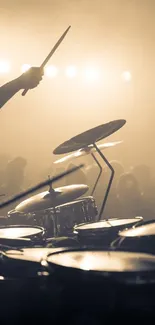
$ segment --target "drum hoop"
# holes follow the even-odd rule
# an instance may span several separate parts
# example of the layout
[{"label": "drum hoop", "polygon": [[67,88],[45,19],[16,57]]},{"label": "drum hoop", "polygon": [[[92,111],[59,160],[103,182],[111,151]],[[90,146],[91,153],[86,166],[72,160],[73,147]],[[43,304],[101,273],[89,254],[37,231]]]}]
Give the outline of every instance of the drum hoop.
[{"label": "drum hoop", "polygon": [[[104,247],[104,249],[101,247],[77,247],[75,248],[68,248],[62,251],[58,252],[51,253],[46,255],[46,261],[45,258],[41,261],[50,267],[52,265],[58,266],[58,267],[72,270],[76,270],[82,272],[86,272],[86,271],[77,267],[78,268],[64,265],[55,263],[48,260],[49,257],[54,255],[54,256],[61,253],[79,252],[79,253],[84,251],[85,252],[94,252],[121,253],[130,253],[138,255],[145,255],[154,257],[154,255],[147,253],[139,252],[141,253],[135,252],[129,252],[125,250],[119,250],[117,251],[109,247],[108,248]],[[146,274],[144,275],[153,274],[154,278],[155,278],[155,270],[149,270],[151,271],[146,270],[138,271],[121,271],[123,272],[115,271],[114,271],[94,270],[88,270],[87,273],[92,274],[99,274],[104,275],[102,274],[115,275],[117,276],[122,275],[126,276],[128,275],[135,276]],[[155,283],[155,279],[154,279],[153,283]]]},{"label": "drum hoop", "polygon": [[44,228],[39,226],[35,226],[31,225],[33,226],[29,225],[9,225],[5,226],[0,226],[0,229],[13,228],[35,228],[36,229],[37,228],[39,230],[43,230],[44,232]]},{"label": "drum hoop", "polygon": [[87,200],[91,202],[93,201],[94,203],[94,198],[92,197],[82,197],[84,198],[79,198],[75,200],[68,202],[65,203],[60,205],[56,206],[56,208],[61,208],[70,206],[74,206],[74,204],[83,203],[87,203]]}]

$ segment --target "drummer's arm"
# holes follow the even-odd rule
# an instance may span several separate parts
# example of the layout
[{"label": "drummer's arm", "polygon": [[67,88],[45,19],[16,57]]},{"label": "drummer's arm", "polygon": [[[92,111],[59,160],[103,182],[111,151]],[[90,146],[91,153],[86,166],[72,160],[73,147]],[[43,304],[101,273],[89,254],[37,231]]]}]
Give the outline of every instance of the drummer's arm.
[{"label": "drummer's arm", "polygon": [[6,103],[18,92],[23,89],[32,89],[38,86],[38,85],[42,79],[43,73],[43,69],[42,69],[39,67],[33,67],[28,70],[28,71],[24,73],[19,77],[11,81],[0,87],[0,107],[1,109],[4,105]]},{"label": "drummer's arm", "polygon": [[18,77],[17,79],[15,79],[7,83],[0,87],[0,108],[2,108],[5,104],[6,103],[21,89],[19,79]]}]

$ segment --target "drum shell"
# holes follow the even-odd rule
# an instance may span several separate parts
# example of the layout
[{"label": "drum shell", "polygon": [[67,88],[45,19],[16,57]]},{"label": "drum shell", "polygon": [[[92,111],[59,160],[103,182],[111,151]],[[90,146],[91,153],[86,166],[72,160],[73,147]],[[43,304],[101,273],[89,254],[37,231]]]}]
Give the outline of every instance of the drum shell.
[{"label": "drum shell", "polygon": [[[23,225],[9,225],[5,227],[0,227],[0,231],[4,231],[3,230],[9,229],[13,230],[14,228],[23,229],[27,230],[25,236],[24,234],[19,237],[18,235],[15,237],[11,238],[11,236],[10,234],[10,238],[7,236],[0,237],[0,244],[3,245],[3,244],[5,245],[17,247],[19,243],[19,247],[28,247],[36,245],[44,245],[45,241],[45,232],[43,228],[38,226],[32,227],[33,226]],[[38,230],[37,234],[35,230],[34,235],[32,231],[28,235],[28,231],[30,227],[31,231],[33,228]],[[23,240],[23,246],[22,243],[22,238]],[[29,239],[29,241],[27,240],[26,242],[26,239]],[[18,240],[19,238],[19,242],[18,244]],[[24,240],[25,238],[25,242]],[[8,244],[7,242],[8,240]]]},{"label": "drum shell", "polygon": [[[126,224],[115,226],[114,226],[107,228],[108,227],[95,228],[95,225],[93,230],[92,228],[89,229],[80,229],[80,226],[74,228],[74,232],[77,233],[77,237],[80,244],[81,245],[85,245],[95,247],[93,246],[103,247],[107,247],[111,245],[111,244],[118,236],[119,231],[124,229],[125,228],[131,228],[131,223],[128,223],[128,221],[126,221]],[[133,222],[132,227],[134,223],[135,225],[140,222],[141,222],[141,219],[135,218],[135,222]],[[109,222],[113,222],[111,221],[115,220],[119,222],[119,220],[121,221],[122,219],[109,219]],[[104,221],[99,221],[102,222]]]},{"label": "drum shell", "polygon": [[61,236],[67,236],[73,233],[73,230],[74,226],[84,222],[88,222],[95,221],[98,212],[97,209],[94,198],[92,197],[86,197],[60,206],[58,207],[59,211],[57,219],[58,225],[58,235]]},{"label": "drum shell", "polygon": [[[0,264],[0,285],[1,295],[0,299],[1,307],[0,320],[13,321],[13,324],[22,324],[24,319],[25,320],[32,324],[33,317],[39,322],[51,321],[56,322],[57,314],[57,306],[58,302],[57,298],[59,290],[59,287],[55,287],[54,282],[52,287],[48,288],[48,281],[47,283],[48,274],[46,267],[41,263],[42,259],[38,252],[35,259],[30,253],[30,259],[28,254],[21,257],[25,250],[19,251],[21,250],[10,250],[1,255]],[[41,251],[46,254],[47,251],[60,251],[63,249],[48,249],[44,248],[38,249],[28,249],[29,252],[34,250]],[[54,290],[54,295],[50,294],[50,290]]]},{"label": "drum shell", "polygon": [[[120,250],[124,250],[134,252],[141,252],[155,255],[155,220],[153,219],[154,220],[145,221],[138,224],[134,227],[131,229],[132,234],[130,237],[126,232],[120,233],[122,232],[119,233],[117,238],[111,245],[113,249]],[[138,236],[138,233],[134,234],[132,231],[136,231],[139,230],[140,232]]]},{"label": "drum shell", "polygon": [[125,274],[119,273],[108,274],[105,272],[96,272],[80,270],[48,263],[49,273],[51,272],[51,276],[48,277],[48,288],[52,287],[53,283],[61,283],[61,293],[60,297],[61,305],[65,301],[64,309],[74,310],[76,315],[84,312],[88,315],[92,314],[92,317],[98,314],[99,319],[103,321],[107,316],[107,319],[112,316],[117,315],[123,312],[130,312],[133,316],[136,312],[140,312],[142,317],[143,314],[154,313],[155,303],[155,293],[155,272],[150,272],[148,277],[148,272],[144,272],[141,275],[143,279],[153,279],[152,283],[138,283],[136,279],[138,279],[139,275],[138,273],[126,272]]},{"label": "drum shell", "polygon": [[[91,272],[63,267],[51,263],[45,258],[44,270],[50,275],[43,276],[43,272],[39,264],[24,261],[15,261],[8,259],[5,266],[5,280],[2,285],[0,280],[2,307],[4,311],[0,316],[0,319],[11,320],[21,323],[25,319],[32,322],[33,315],[35,320],[50,321],[54,321],[57,323],[62,320],[69,324],[84,324],[80,322],[75,322],[75,319],[81,319],[84,315],[86,318],[91,316],[95,324],[100,324],[107,320],[112,320],[115,314],[117,320],[123,312],[128,312],[133,316],[137,311],[139,316],[150,315],[155,303],[153,298],[155,289],[154,283],[137,285],[136,282],[131,284],[125,282],[130,277],[136,281],[135,275],[127,274],[118,276],[118,274],[109,275],[102,272]],[[155,276],[154,272],[149,274],[144,272],[143,277],[148,276],[154,280]],[[40,269],[42,276],[37,276]],[[6,264],[10,270],[7,274]],[[9,315],[5,314],[10,309]],[[28,268],[32,272],[27,273]],[[27,269],[24,273],[21,270]],[[4,291],[4,300],[2,294]],[[18,269],[18,273],[14,272]],[[4,269],[2,273],[4,277]]]},{"label": "drum shell", "polygon": [[46,232],[46,237],[57,237],[68,236],[73,233],[73,228],[75,224],[79,224],[85,222],[95,221],[98,212],[96,204],[94,198],[91,196],[85,197],[56,207],[54,212],[53,208],[42,211],[38,211],[37,213],[29,214],[23,214],[19,213],[15,210],[10,212],[8,216],[9,224],[15,225],[20,223],[22,225],[40,226],[44,228]]},{"label": "drum shell", "polygon": [[140,252],[154,254],[155,256],[155,235],[151,236],[135,237],[132,238],[130,237],[123,237],[119,236],[111,243],[111,247],[116,250],[124,251],[124,250],[132,252]]}]

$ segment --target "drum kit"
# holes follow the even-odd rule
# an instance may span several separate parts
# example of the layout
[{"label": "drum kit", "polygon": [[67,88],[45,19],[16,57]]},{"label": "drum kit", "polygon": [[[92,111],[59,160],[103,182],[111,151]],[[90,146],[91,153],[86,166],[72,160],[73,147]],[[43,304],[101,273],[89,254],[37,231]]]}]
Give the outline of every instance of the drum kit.
[{"label": "drum kit", "polygon": [[[144,319],[144,315],[154,317],[155,303],[154,295],[155,289],[155,250],[144,249],[148,242],[153,243],[155,239],[155,222],[144,223],[142,216],[129,219],[120,219],[116,218],[101,220],[114,175],[113,167],[103,154],[103,150],[114,146],[122,142],[97,145],[96,143],[117,131],[125,124],[125,120],[117,120],[91,129],[64,142],[52,152],[57,155],[68,155],[54,162],[57,164],[90,154],[98,162],[96,154],[100,156],[111,172],[110,178],[100,211],[98,211],[93,195],[84,197],[89,188],[86,184],[75,184],[57,188],[53,188],[54,180],[48,181],[49,190],[32,196],[18,204],[15,208],[8,213],[8,225],[0,228],[0,243],[1,249],[0,268],[1,306],[5,309],[6,304],[11,308],[7,319],[16,319],[15,310],[20,310],[19,320],[24,315],[29,322],[33,314],[37,320],[58,322],[63,320],[70,324],[83,324],[83,320],[99,324],[106,320],[111,321],[113,316],[120,321],[119,316],[122,312],[129,313],[129,317],[137,315],[138,320]],[[6,321],[6,315],[3,311],[2,318]],[[102,165],[100,169],[99,178],[102,171]],[[52,305],[52,315],[49,313]],[[95,184],[96,189],[98,178]]]},{"label": "drum kit", "polygon": [[[82,157],[89,153],[94,159],[98,163],[95,153],[99,155],[110,169],[111,175],[100,212],[99,213],[93,195],[86,197],[84,195],[89,189],[88,185],[82,184],[74,184],[57,188],[53,188],[51,183],[48,191],[41,192],[35,195],[31,196],[27,199],[19,203],[13,210],[9,211],[7,220],[9,226],[14,225],[29,226],[34,227],[38,226],[45,229],[45,235],[49,246],[49,238],[55,242],[55,238],[66,237],[76,237],[74,227],[84,223],[97,222],[102,216],[103,212],[114,175],[114,170],[102,152],[106,149],[120,144],[122,141],[101,144],[97,147],[96,143],[101,140],[109,136],[121,128],[126,122],[125,120],[117,120],[101,125],[80,134],[66,141],[57,147],[53,152],[56,155],[74,152],[71,156],[64,157],[63,159],[71,159],[78,153],[77,157]],[[94,191],[100,178],[98,177],[94,187]],[[100,175],[101,177],[102,167],[99,163],[100,169]],[[61,159],[55,163],[62,163]]]},{"label": "drum kit", "polygon": [[[91,193],[88,197],[84,196],[89,188],[86,184],[74,184],[53,189],[54,182],[59,180],[82,167],[83,165],[78,166],[55,177],[45,181],[13,197],[9,200],[0,203],[0,209],[24,199],[12,210],[8,214],[7,218],[0,217],[0,245],[1,249],[0,256],[0,304],[1,308],[0,317],[1,323],[23,324],[23,320],[28,323],[32,323],[34,315],[35,322],[45,322],[57,324],[63,322],[74,325],[80,325],[88,323],[100,325],[106,322],[110,325],[114,320],[124,324],[126,317],[131,321],[155,321],[155,221],[143,222],[142,216],[129,219],[111,219],[101,220],[114,176],[114,169],[103,153],[106,149],[119,145],[123,141],[96,144],[100,141],[111,135],[125,125],[126,120],[117,120],[101,125],[75,136],[61,144],[52,153],[56,155],[65,155],[54,162],[58,164],[90,155],[100,170]],[[110,177],[100,210],[98,211],[93,195],[100,179],[103,169],[96,156],[97,154],[110,170]],[[45,66],[60,44],[70,29],[70,25],[43,62],[41,68]],[[49,190],[30,196],[43,188],[49,186]],[[23,96],[27,93],[28,89],[24,89]]]}]

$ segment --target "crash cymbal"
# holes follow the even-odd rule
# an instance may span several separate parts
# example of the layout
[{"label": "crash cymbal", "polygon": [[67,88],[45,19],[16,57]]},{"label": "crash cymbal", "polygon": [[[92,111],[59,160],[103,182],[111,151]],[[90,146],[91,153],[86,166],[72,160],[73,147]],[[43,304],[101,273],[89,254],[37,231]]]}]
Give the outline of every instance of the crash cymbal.
[{"label": "crash cymbal", "polygon": [[34,212],[48,209],[53,207],[54,206],[62,205],[63,204],[76,199],[77,198],[81,196],[87,192],[89,188],[87,185],[81,184],[77,184],[79,185],[71,185],[58,188],[57,188],[51,191],[53,192],[45,191],[43,192],[33,196],[26,200],[25,200],[18,205],[15,209],[15,211],[23,213],[30,213]]},{"label": "crash cymbal", "polygon": [[57,147],[53,152],[55,154],[63,154],[75,151],[89,146],[90,145],[95,143],[109,136],[121,128],[126,122],[125,120],[121,119],[122,120],[117,120],[98,126],[80,134],[66,141]]},{"label": "crash cymbal", "polygon": [[[62,163],[67,161],[72,160],[79,157],[85,156],[92,153],[96,152],[96,149],[92,146],[94,145],[89,145],[88,147],[80,149],[77,151],[71,154],[61,158],[62,159],[57,160],[54,162],[55,164]],[[118,141],[116,142],[111,142],[98,145],[99,150],[104,150],[108,148],[110,148],[122,143],[124,141]]]}]

